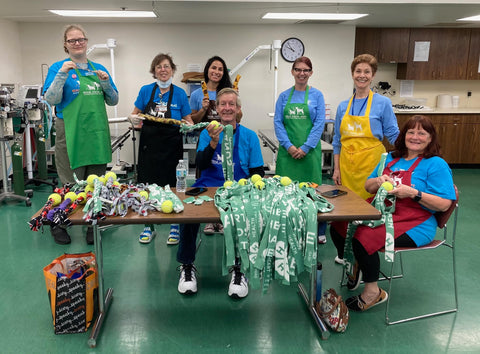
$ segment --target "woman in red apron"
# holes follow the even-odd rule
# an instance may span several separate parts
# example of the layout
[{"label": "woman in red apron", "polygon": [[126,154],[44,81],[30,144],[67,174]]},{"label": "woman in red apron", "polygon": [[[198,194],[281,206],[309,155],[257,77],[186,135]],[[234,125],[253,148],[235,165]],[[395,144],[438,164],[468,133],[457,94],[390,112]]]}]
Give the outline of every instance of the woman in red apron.
[{"label": "woman in red apron", "polygon": [[[419,247],[431,242],[435,236],[437,224],[434,215],[437,211],[441,212],[447,210],[456,198],[451,171],[448,165],[439,155],[439,147],[434,126],[429,118],[422,116],[413,116],[404,126],[395,145],[395,150],[388,155],[385,168],[382,175],[377,177],[377,171],[373,172],[365,184],[365,189],[370,193],[375,194],[384,181],[389,181],[394,185],[394,189],[388,193],[396,196],[396,206],[393,215],[395,247]],[[366,226],[359,226],[354,236],[352,244],[355,257],[358,263],[355,279],[349,285],[349,289],[353,290],[357,288],[362,277],[365,283],[365,287],[361,295],[354,296],[346,300],[347,307],[355,311],[364,311],[385,301],[389,297],[386,292],[378,287],[377,281],[379,276],[380,260],[377,251],[385,246],[385,237],[386,231],[385,224],[375,228],[370,228]]]}]

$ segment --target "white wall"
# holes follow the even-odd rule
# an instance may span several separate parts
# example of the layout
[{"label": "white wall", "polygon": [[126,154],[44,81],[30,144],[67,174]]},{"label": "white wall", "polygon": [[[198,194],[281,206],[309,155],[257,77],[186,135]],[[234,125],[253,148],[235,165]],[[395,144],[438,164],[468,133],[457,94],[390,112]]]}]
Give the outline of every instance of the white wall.
[{"label": "white wall", "polygon": [[[89,45],[105,43],[109,37],[116,39],[115,58],[116,83],[120,93],[120,101],[118,105],[118,117],[126,116],[132,111],[134,102],[141,86],[154,80],[148,72],[151,61],[155,55],[161,52],[170,53],[178,67],[173,83],[187,89],[180,81],[189,63],[201,64],[202,69],[207,59],[213,55],[219,55],[224,58],[230,68],[234,67],[255,48],[259,45],[272,44],[274,39],[284,40],[292,36],[298,37],[304,42],[306,49],[305,55],[311,58],[314,70],[310,83],[324,93],[326,102],[332,104],[334,110],[337,104],[351,93],[352,85],[349,68],[353,53],[354,41],[354,27],[341,25],[259,25],[255,26],[195,25],[182,24],[174,25],[150,24],[88,23],[84,24],[89,40]],[[25,84],[42,83],[42,64],[50,64],[65,57],[63,50],[63,29],[66,23],[23,23],[18,26],[16,37],[20,37],[21,57],[20,64],[22,70],[12,76]],[[242,123],[255,130],[273,128],[273,121],[267,114],[273,111],[273,67],[270,63],[270,52],[262,49],[237,72],[242,76],[238,87],[242,98],[244,116]],[[294,84],[290,72],[291,64],[286,62],[280,56],[278,88],[279,93]],[[89,56],[91,60],[100,62],[110,69],[110,55],[107,49],[96,49]],[[9,66],[0,65],[0,83],[7,72],[12,77]],[[129,147],[125,146],[122,158],[131,161]],[[263,154],[266,160],[271,158],[268,149]],[[108,112],[113,118],[113,109]]]},{"label": "white wall", "polygon": [[21,49],[21,45],[19,27],[16,22],[5,20],[0,20],[0,75],[0,83],[5,84],[14,84],[22,82]]}]

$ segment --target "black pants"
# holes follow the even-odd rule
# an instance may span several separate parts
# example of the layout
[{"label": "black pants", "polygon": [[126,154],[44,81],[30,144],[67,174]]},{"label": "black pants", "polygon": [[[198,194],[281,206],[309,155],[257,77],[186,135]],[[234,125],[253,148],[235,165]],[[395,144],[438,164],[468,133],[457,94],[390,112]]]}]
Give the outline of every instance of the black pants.
[{"label": "black pants", "polygon": [[[353,238],[352,243],[353,252],[361,270],[363,275],[362,277],[364,282],[374,282],[379,279],[380,263],[378,252],[369,255],[360,242],[355,238]],[[344,252],[345,238],[340,235],[333,227],[330,227],[330,234],[337,251],[339,258],[343,258]],[[414,241],[405,233],[395,239],[394,247],[417,247]]]}]

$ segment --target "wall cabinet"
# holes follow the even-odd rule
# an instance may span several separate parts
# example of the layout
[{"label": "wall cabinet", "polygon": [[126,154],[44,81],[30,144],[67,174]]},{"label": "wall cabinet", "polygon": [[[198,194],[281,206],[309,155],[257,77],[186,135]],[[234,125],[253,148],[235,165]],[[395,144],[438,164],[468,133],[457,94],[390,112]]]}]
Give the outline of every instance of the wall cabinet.
[{"label": "wall cabinet", "polygon": [[480,65],[480,28],[476,28],[471,30],[470,45],[468,58],[467,71],[466,75],[468,80],[480,80],[480,71],[479,73]]},{"label": "wall cabinet", "polygon": [[[428,114],[428,117],[432,119],[438,135],[438,139],[441,147],[442,157],[450,164],[480,164],[480,114]],[[413,114],[396,114],[399,127],[401,129],[405,123]],[[393,147],[387,143],[386,146],[387,150],[391,150]]]},{"label": "wall cabinet", "polygon": [[366,53],[373,55],[376,57],[379,63],[403,63],[407,62],[410,31],[410,28],[356,28],[355,47],[355,56]]},{"label": "wall cabinet", "polygon": [[[410,32],[410,36],[407,62],[397,66],[397,78],[411,80],[465,80],[467,77],[467,68],[468,56],[470,45],[471,29],[452,29],[438,28],[432,29],[412,28]],[[430,42],[430,47],[428,61],[414,61],[415,49],[416,42]]]}]

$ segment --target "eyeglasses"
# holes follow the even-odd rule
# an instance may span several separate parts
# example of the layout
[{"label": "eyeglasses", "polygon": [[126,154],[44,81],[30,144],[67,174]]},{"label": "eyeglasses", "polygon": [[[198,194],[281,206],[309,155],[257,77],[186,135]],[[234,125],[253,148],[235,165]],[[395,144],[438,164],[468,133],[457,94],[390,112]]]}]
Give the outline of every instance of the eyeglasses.
[{"label": "eyeglasses", "polygon": [[162,70],[161,69],[167,70],[171,68],[172,67],[168,64],[164,64],[166,65],[161,66],[163,65],[158,65],[157,64],[156,69]]},{"label": "eyeglasses", "polygon": [[311,69],[306,69],[294,68],[293,70],[297,73],[309,73],[313,70]]},{"label": "eyeglasses", "polygon": [[74,45],[77,41],[80,44],[84,44],[84,43],[89,40],[86,38],[80,38],[76,39],[72,39],[66,40],[66,44],[67,43],[71,45]]}]

